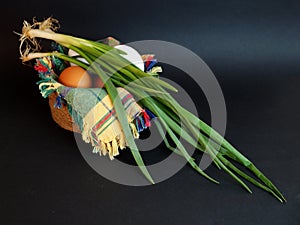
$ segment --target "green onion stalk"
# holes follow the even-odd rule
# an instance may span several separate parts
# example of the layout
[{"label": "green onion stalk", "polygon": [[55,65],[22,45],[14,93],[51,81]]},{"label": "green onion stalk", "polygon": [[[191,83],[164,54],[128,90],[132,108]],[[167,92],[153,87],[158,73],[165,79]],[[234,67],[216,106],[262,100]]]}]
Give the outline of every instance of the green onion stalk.
[{"label": "green onion stalk", "polygon": [[[114,105],[115,110],[131,152],[138,166],[150,183],[155,183],[146,167],[140,154],[131,132],[124,107],[118,95],[116,87],[123,87],[139,99],[138,103],[152,111],[158,118],[155,122],[160,134],[164,136],[163,128],[176,147],[173,147],[165,137],[164,141],[167,148],[185,158],[192,168],[212,182],[219,183],[202,170],[199,167],[178,138],[180,136],[197,150],[209,155],[216,166],[226,172],[244,188],[250,193],[253,193],[243,179],[268,192],[278,199],[281,202],[286,202],[285,198],[272,182],[250,161],[216,131],[203,121],[183,107],[174,99],[170,93],[176,93],[177,89],[168,83],[154,76],[139,69],[123,57],[124,52],[103,43],[56,32],[58,28],[58,21],[52,18],[49,18],[41,22],[34,21],[32,25],[25,21],[20,36],[20,54],[23,62],[47,56],[52,56],[75,64],[98,75],[103,82],[104,86]],[[76,57],[72,57],[60,52],[55,51],[51,52],[40,52],[38,39],[45,39],[53,41],[60,45],[77,52],[79,56],[85,59],[87,63],[81,61]],[[243,166],[251,172],[252,177],[232,163],[234,162]]]}]

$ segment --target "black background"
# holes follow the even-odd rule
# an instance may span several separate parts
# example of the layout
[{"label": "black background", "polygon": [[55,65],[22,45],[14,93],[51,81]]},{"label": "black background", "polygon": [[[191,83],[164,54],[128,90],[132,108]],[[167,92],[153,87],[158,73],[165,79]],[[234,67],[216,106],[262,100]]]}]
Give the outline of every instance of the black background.
[{"label": "black background", "polygon": [[[220,224],[230,225],[251,224],[296,225],[300,224],[299,134],[300,34],[300,1],[190,1],[90,1],[54,1],[9,1],[1,6],[1,102],[0,114],[2,129],[0,140],[0,221],[0,225],[37,224],[201,224],[207,225]],[[251,185],[253,195],[248,194],[226,174],[212,166],[206,171],[220,181],[220,185],[213,184],[203,178],[188,166],[166,181],[152,186],[140,187],[123,186],[107,180],[96,173],[84,160],[78,150],[72,133],[59,128],[51,119],[47,100],[42,98],[35,83],[38,79],[32,68],[22,65],[18,57],[18,38],[12,31],[20,32],[23,20],[31,20],[35,15],[39,20],[51,16],[60,20],[61,32],[96,39],[112,36],[116,37],[124,43],[132,41],[154,39],[174,42],[190,49],[199,55],[209,66],[216,76],[224,93],[228,114],[228,121],[226,137],[256,164],[279,188],[289,201],[283,205],[267,193]],[[171,69],[162,75],[170,77],[186,86],[192,96],[198,96],[199,88],[181,78],[182,74]],[[209,120],[209,111],[203,98],[194,97],[204,119]]]}]

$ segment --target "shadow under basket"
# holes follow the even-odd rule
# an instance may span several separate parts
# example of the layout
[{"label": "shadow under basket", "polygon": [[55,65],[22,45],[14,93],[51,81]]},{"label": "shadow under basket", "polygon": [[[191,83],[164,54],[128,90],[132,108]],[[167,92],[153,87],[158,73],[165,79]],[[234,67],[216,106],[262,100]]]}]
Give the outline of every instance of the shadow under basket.
[{"label": "shadow under basket", "polygon": [[61,127],[67,130],[78,133],[82,133],[81,132],[78,125],[74,122],[70,114],[69,113],[67,106],[64,104],[63,103],[61,108],[55,108],[54,105],[56,101],[56,99],[58,95],[57,93],[53,93],[48,96],[49,101],[49,104],[51,112],[52,117],[55,122]]}]

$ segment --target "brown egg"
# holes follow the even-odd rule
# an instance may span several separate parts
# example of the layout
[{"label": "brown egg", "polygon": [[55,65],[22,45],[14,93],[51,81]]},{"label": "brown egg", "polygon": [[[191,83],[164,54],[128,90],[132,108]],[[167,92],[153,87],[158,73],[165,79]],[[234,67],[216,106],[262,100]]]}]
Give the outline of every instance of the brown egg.
[{"label": "brown egg", "polygon": [[69,87],[87,88],[92,87],[92,80],[90,76],[87,72],[87,71],[82,68],[78,66],[70,66],[63,70],[58,79],[59,82],[64,85]]},{"label": "brown egg", "polygon": [[93,75],[92,77],[93,83],[93,87],[98,88],[103,88],[104,86],[104,84],[100,77],[97,75]]}]

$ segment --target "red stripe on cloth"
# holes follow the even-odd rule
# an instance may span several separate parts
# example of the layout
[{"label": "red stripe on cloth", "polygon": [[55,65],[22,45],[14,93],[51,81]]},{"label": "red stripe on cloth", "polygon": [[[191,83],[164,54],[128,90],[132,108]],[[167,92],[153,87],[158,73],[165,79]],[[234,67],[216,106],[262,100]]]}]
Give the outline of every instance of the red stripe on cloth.
[{"label": "red stripe on cloth", "polygon": [[[110,116],[115,115],[115,110],[113,110],[108,114],[94,126],[93,130],[96,130],[100,128],[106,121],[107,120],[108,120]],[[131,94],[127,94],[122,100],[123,105],[124,104],[128,101],[127,100],[132,98],[132,95]]]},{"label": "red stripe on cloth", "polygon": [[131,94],[127,94],[122,100],[122,103],[125,104],[128,99],[132,98],[132,95]]},{"label": "red stripe on cloth", "polygon": [[113,114],[115,114],[115,110],[113,110],[108,114],[100,121],[99,122],[94,128],[96,130],[104,123],[105,123],[106,120]]}]

